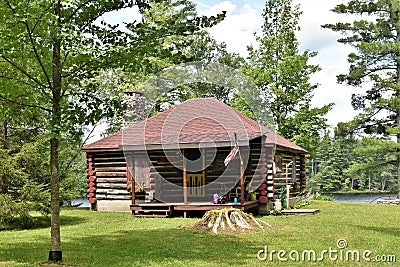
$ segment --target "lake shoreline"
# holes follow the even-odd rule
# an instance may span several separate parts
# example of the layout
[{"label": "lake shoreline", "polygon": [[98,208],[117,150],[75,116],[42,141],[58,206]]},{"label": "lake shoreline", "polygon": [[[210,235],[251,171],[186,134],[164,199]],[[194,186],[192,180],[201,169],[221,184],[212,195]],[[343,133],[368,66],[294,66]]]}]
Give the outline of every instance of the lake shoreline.
[{"label": "lake shoreline", "polygon": [[338,202],[352,202],[359,203],[372,204],[376,204],[378,199],[383,199],[388,200],[397,199],[397,194],[388,192],[383,193],[381,192],[362,192],[354,193],[356,192],[353,192],[349,193],[326,193],[325,195],[333,197],[333,201]]}]

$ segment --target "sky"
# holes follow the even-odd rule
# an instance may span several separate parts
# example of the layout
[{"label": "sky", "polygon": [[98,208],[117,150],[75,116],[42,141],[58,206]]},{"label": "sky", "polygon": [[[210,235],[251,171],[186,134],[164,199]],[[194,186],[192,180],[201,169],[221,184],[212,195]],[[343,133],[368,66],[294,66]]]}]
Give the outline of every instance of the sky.
[{"label": "sky", "polygon": [[[362,90],[336,83],[336,75],[348,72],[347,55],[353,51],[351,47],[338,43],[337,40],[341,35],[330,30],[321,28],[323,24],[348,21],[354,21],[354,16],[336,14],[330,10],[336,5],[346,0],[293,0],[295,4],[300,5],[300,9],[303,13],[300,18],[299,24],[301,29],[297,34],[301,50],[307,49],[319,54],[310,60],[311,64],[320,65],[321,71],[311,76],[311,82],[319,85],[315,91],[312,101],[313,107],[320,107],[329,103],[335,104],[331,111],[327,114],[328,123],[333,127],[339,122],[351,120],[356,114],[351,105],[351,95]],[[265,4],[265,0],[193,0],[197,5],[197,9],[200,15],[215,15],[223,11],[227,12],[226,19],[209,30],[212,36],[218,41],[226,43],[228,51],[238,53],[243,56],[247,57],[247,45],[256,45],[254,33],[260,33],[263,22],[262,13]],[[123,21],[127,22],[132,21],[132,10],[121,10],[117,15],[112,14],[105,19],[110,23]]]},{"label": "sky", "polygon": [[[351,95],[361,90],[353,87],[342,85],[336,83],[336,76],[347,72],[348,68],[347,55],[353,51],[351,47],[338,43],[337,40],[341,35],[328,29],[323,29],[321,25],[331,23],[347,21],[350,22],[355,19],[347,15],[340,15],[330,11],[334,6],[344,1],[332,0],[294,0],[294,3],[300,5],[300,9],[303,13],[300,18],[299,24],[301,28],[297,35],[300,45],[301,51],[306,49],[319,53],[316,57],[310,60],[310,63],[319,65],[322,70],[311,77],[311,81],[319,86],[315,91],[312,101],[313,106],[318,107],[330,103],[335,103],[334,107],[327,115],[328,123],[334,127],[339,122],[351,120],[357,113],[353,109],[351,105]],[[215,14],[224,10],[228,12],[225,20],[210,30],[211,35],[218,41],[226,43],[228,51],[233,52],[237,52],[243,56],[247,55],[247,46],[256,44],[254,33],[260,33],[263,22],[262,13],[265,2],[264,0],[232,0],[228,1],[196,0],[197,8],[200,14],[209,15]]]}]

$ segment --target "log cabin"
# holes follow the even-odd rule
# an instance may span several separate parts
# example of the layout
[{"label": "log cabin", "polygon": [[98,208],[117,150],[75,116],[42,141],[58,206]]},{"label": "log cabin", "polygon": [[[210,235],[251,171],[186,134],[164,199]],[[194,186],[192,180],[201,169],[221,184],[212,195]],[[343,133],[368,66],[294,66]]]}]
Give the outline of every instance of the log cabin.
[{"label": "log cabin", "polygon": [[[118,132],[83,147],[83,151],[87,153],[88,196],[92,210],[107,211],[130,211],[137,216],[157,216],[186,215],[191,212],[201,212],[213,209],[233,206],[256,213],[266,214],[272,208],[273,200],[279,196],[279,188],[289,186],[291,198],[306,189],[306,150],[272,131],[259,123],[214,98],[197,98],[188,100],[145,120],[127,127]],[[228,154],[234,151],[230,162],[226,163]]]}]

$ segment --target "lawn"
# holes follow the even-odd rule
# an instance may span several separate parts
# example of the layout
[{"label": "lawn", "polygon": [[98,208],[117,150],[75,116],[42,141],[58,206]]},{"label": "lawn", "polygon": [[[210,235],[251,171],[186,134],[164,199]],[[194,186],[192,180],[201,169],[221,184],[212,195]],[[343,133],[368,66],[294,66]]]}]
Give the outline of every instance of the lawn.
[{"label": "lawn", "polygon": [[[314,215],[288,216],[268,216],[259,218],[272,224],[275,227],[264,232],[217,235],[212,233],[194,232],[178,228],[196,221],[196,219],[170,218],[165,219],[153,218],[132,218],[129,213],[115,213],[93,212],[83,209],[62,209],[62,231],[63,265],[68,266],[273,266],[310,266],[314,265],[331,266],[382,266],[381,262],[374,262],[376,256],[390,260],[392,255],[396,256],[396,260],[400,262],[400,225],[397,221],[400,217],[400,206],[395,206],[315,201],[308,208],[319,208],[321,212]],[[47,259],[50,241],[50,232],[48,226],[31,230],[0,230],[0,266],[38,266]],[[261,262],[257,257],[258,252],[265,249],[266,245],[268,250],[268,258]],[[287,262],[279,261],[277,253],[270,255],[271,250],[287,252],[280,258],[288,258]],[[347,247],[343,249],[337,248],[337,242],[340,238],[347,242]],[[316,251],[316,258],[324,257],[323,261],[308,259],[311,250]],[[353,261],[352,255],[356,251],[360,254],[360,262]],[[366,261],[361,257],[366,250],[372,251],[370,255],[366,255],[371,261]],[[398,263],[386,263],[385,266],[397,266]],[[324,250],[331,251],[331,256],[328,252],[322,254]],[[294,261],[298,252],[299,261]],[[260,258],[264,257],[266,253],[260,253]],[[305,260],[301,261],[303,251]],[[338,260],[334,260],[337,254]]]}]

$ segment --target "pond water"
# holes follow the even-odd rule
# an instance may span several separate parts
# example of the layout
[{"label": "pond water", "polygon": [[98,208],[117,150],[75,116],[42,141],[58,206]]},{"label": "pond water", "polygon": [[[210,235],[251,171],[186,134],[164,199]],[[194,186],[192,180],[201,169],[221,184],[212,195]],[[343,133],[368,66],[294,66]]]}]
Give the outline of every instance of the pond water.
[{"label": "pond water", "polygon": [[[90,204],[88,200],[86,199],[75,199],[73,200],[72,201],[72,206],[76,206],[85,208],[90,207]],[[64,203],[65,207],[67,204],[68,203]]]},{"label": "pond water", "polygon": [[355,202],[359,203],[376,204],[378,199],[396,199],[397,195],[396,194],[388,193],[350,193],[342,194],[338,193],[336,194],[332,193],[327,195],[332,196],[334,201],[339,202]]},{"label": "pond water", "polygon": [[[327,194],[327,195],[332,196],[334,201],[339,202],[353,202],[371,204],[376,204],[377,200],[380,199],[396,199],[397,195],[396,194],[388,193],[348,193],[344,194],[336,193],[338,194],[332,193],[331,194]],[[71,202],[73,206],[86,207],[84,208],[90,207],[90,204],[87,199],[75,199]]]}]

